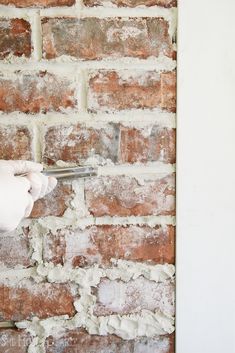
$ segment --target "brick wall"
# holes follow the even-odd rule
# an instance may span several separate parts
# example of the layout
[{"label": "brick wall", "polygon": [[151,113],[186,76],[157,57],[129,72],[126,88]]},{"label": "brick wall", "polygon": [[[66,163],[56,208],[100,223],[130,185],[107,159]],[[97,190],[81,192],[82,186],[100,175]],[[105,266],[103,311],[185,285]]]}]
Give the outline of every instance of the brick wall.
[{"label": "brick wall", "polygon": [[41,162],[47,167],[58,165],[94,165],[99,167],[99,177],[91,179],[60,183],[51,195],[36,203],[30,218],[23,221],[16,231],[0,237],[0,319],[17,321],[18,330],[0,330],[0,352],[39,353],[174,353],[174,298],[175,208],[175,165],[176,55],[175,39],[176,21],[176,0],[12,0],[0,0],[0,159],[29,159]]}]

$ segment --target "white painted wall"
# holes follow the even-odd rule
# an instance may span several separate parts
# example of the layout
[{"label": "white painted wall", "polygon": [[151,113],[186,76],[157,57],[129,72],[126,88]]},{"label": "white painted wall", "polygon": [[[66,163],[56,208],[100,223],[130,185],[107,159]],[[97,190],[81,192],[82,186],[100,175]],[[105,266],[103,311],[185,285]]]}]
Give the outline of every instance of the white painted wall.
[{"label": "white painted wall", "polygon": [[178,49],[178,155],[177,190],[178,194],[177,207],[177,304],[176,339],[177,353],[235,353],[235,347],[235,155],[235,0],[230,0],[179,0]]}]

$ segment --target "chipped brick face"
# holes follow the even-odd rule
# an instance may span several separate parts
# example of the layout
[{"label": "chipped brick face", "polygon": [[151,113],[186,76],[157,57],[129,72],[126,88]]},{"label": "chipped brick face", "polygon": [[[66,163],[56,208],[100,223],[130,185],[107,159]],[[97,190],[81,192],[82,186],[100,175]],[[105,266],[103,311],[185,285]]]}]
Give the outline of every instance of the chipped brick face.
[{"label": "chipped brick face", "polygon": [[30,242],[26,230],[22,229],[22,234],[18,234],[14,232],[8,235],[2,235],[0,238],[0,264],[10,268],[18,267],[25,268],[32,266],[34,262],[31,257],[32,253],[30,246]]},{"label": "chipped brick face", "polygon": [[118,72],[114,71],[101,71],[92,75],[89,81],[88,104],[89,110],[93,112],[106,111],[111,111],[133,109],[150,109],[150,110],[158,108],[174,112],[176,108],[175,107],[176,90],[175,83],[175,73],[173,72],[160,74],[156,72],[137,72],[133,75],[127,71]]},{"label": "chipped brick face", "polygon": [[162,54],[172,58],[173,52],[172,43],[169,36],[168,29],[168,23],[161,18],[153,19],[155,18],[131,18],[127,20],[123,19],[98,19],[94,18],[78,19],[72,18],[56,19],[45,18],[42,23],[43,39],[43,54],[45,58],[50,59],[65,55],[71,56],[76,58],[90,60],[109,58],[132,57],[145,59],[152,56],[157,57]]},{"label": "chipped brick face", "polygon": [[159,161],[167,163],[175,163],[175,157],[176,159],[175,150],[175,129],[160,128],[156,126],[152,126],[142,130],[133,128],[124,127],[121,129],[120,146],[120,158],[121,162],[133,163],[138,162]]},{"label": "chipped brick face", "polygon": [[129,216],[133,215],[137,216],[160,215],[174,215],[175,211],[175,178],[173,174],[159,180],[149,181],[149,180],[139,183],[137,179],[123,176],[119,177],[108,177],[98,178],[95,180],[87,180],[85,186],[85,192],[88,208],[92,214],[98,217],[106,215],[113,216]]},{"label": "chipped brick face", "polygon": [[85,164],[88,159],[93,157],[97,157],[104,162],[108,160],[118,164],[125,163],[133,163],[154,161],[158,161],[166,163],[175,163],[175,129],[162,128],[155,125],[140,129],[130,128],[114,123],[98,128],[88,128],[80,124],[76,125],[69,124],[68,126],[62,125],[49,127],[44,136],[43,147],[44,145],[43,160],[46,164],[51,165],[55,164],[59,160],[81,164]]},{"label": "chipped brick face", "polygon": [[72,189],[70,185],[63,184],[59,184],[56,189],[54,189],[51,193],[47,195],[42,199],[37,200],[34,205],[34,207],[31,213],[30,217],[32,218],[36,218],[50,216],[63,216],[64,213],[68,207],[69,203],[72,199],[72,193],[73,195]]},{"label": "chipped brick face", "polygon": [[[176,0],[111,0],[110,3],[115,6],[120,7],[124,6],[125,7],[129,7],[148,6],[158,6],[167,8],[174,7],[178,4]],[[101,5],[105,6],[106,1],[104,0],[85,0],[83,1],[86,6],[97,6]]]},{"label": "chipped brick face", "polygon": [[17,111],[25,113],[29,113],[33,114],[38,113],[45,113],[51,111],[61,111],[67,108],[74,108],[76,104],[75,89],[71,84],[71,83],[68,79],[56,76],[50,73],[42,72],[35,72],[31,74],[21,73],[16,72],[12,77],[7,77],[3,75],[0,75],[0,111],[9,113]]},{"label": "chipped brick face", "polygon": [[[154,353],[173,353],[174,338],[172,335],[168,336],[158,337],[151,339],[142,338],[137,340],[131,340],[123,341],[118,337],[113,335],[107,336],[109,337],[95,335],[91,336],[86,333],[82,330],[76,329],[78,330],[69,330],[62,332],[57,336],[49,336],[46,341],[45,348],[46,346],[46,353],[68,353],[66,352],[75,353],[81,352],[86,353],[95,353],[93,352],[102,353],[145,353],[149,352]],[[80,351],[80,347],[82,347],[82,351]]]},{"label": "chipped brick face", "polygon": [[44,283],[35,283],[29,280],[22,281],[16,286],[4,284],[0,284],[0,317],[1,321],[5,321],[9,320],[16,321],[26,320],[36,316],[42,319],[47,318],[52,316],[65,315],[73,316],[75,313],[73,302],[75,298],[69,285]]},{"label": "chipped brick face", "polygon": [[29,22],[22,19],[0,19],[0,41],[1,45],[0,50],[0,60],[8,56],[8,55],[12,55],[20,57],[24,55],[24,56],[29,57],[31,54],[31,30]]},{"label": "chipped brick face", "polygon": [[0,4],[5,5],[13,5],[17,7],[23,8],[24,7],[41,7],[60,6],[71,6],[75,4],[75,0],[0,0]]},{"label": "chipped brick face", "polygon": [[0,142],[1,140],[0,149],[0,159],[24,159],[28,160],[33,159],[32,142],[32,132],[25,126],[15,125],[17,126],[11,125],[0,125]]},{"label": "chipped brick face", "polygon": [[156,284],[154,281],[150,281],[140,276],[137,280],[132,280],[127,283],[120,281],[111,281],[107,279],[103,279],[96,290],[97,302],[94,311],[97,316],[116,314],[129,314],[139,312],[143,310],[148,310],[153,311],[157,310],[168,315],[174,315],[174,288],[173,283],[169,282],[164,284],[160,283]]},{"label": "chipped brick face", "polygon": [[175,279],[175,195],[176,131],[175,127],[176,99],[176,0],[0,0],[0,159],[20,159],[41,162],[45,168],[91,165],[98,168],[98,175],[92,178],[59,181],[53,192],[35,203],[30,217],[22,222],[15,231],[0,235],[0,321],[14,320],[21,329],[0,329],[0,353],[174,353]]},{"label": "chipped brick face", "polygon": [[44,260],[56,264],[61,264],[70,265],[74,267],[81,267],[90,266],[96,264],[101,264],[105,266],[110,266],[112,259],[122,259],[127,260],[160,264],[169,263],[174,263],[175,231],[174,226],[157,226],[153,227],[145,226],[122,226],[104,225],[102,226],[92,226],[82,230],[78,228],[74,231],[68,230],[59,230],[56,234],[50,233],[46,234],[43,239],[43,248]]},{"label": "chipped brick face", "polygon": [[105,159],[111,159],[114,163],[117,159],[119,136],[119,128],[112,124],[107,125],[105,128],[98,129],[92,128],[88,128],[79,124],[74,126],[70,125],[67,127],[63,125],[49,128],[45,135],[45,140],[44,144],[45,148],[43,157],[45,162],[50,165],[56,163],[56,161],[61,160],[68,162],[74,162],[82,165],[86,159],[95,155]]}]

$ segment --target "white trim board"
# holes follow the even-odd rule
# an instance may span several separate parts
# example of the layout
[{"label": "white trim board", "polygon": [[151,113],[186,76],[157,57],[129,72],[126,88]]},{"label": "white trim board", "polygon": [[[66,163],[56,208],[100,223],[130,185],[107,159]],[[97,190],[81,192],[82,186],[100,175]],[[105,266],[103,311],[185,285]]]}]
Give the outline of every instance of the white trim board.
[{"label": "white trim board", "polygon": [[216,1],[212,0],[179,0],[178,42],[178,71],[177,158],[177,256],[176,353],[235,353],[235,347],[235,0]]}]

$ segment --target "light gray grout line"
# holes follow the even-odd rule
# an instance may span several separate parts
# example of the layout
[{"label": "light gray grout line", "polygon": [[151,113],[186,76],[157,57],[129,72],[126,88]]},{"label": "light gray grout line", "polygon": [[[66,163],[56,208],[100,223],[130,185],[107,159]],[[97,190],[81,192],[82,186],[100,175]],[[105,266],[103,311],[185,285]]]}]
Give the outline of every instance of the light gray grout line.
[{"label": "light gray grout line", "polygon": [[129,175],[137,177],[141,177],[146,178],[150,175],[157,177],[161,177],[165,175],[170,174],[175,172],[175,164],[166,163],[157,161],[153,162],[149,162],[140,164],[140,163],[129,164],[127,163],[111,165],[107,165],[99,166],[98,169],[98,175],[103,176]]},{"label": "light gray grout line", "polygon": [[75,9],[76,7],[77,11],[80,11],[85,7],[83,3],[83,0],[75,0]]},{"label": "light gray grout line", "polygon": [[154,18],[160,17],[166,19],[167,21],[174,20],[173,18],[175,17],[177,9],[175,8],[166,8],[157,6],[149,7],[135,8],[127,7],[92,7],[88,7],[77,5],[70,7],[63,7],[45,8],[40,10],[40,15],[43,17],[53,17],[70,16],[79,18],[90,17],[102,18],[119,17],[124,17],[129,18],[131,17],[136,18],[147,17],[151,18],[156,17]]},{"label": "light gray grout line", "polygon": [[106,59],[90,61],[88,60],[76,60],[70,57],[60,57],[55,60],[43,60],[39,61],[33,60],[28,60],[20,58],[11,58],[0,61],[0,69],[4,70],[8,70],[10,72],[17,70],[26,70],[30,71],[45,70],[51,71],[55,70],[63,72],[61,71],[67,72],[73,75],[73,70],[79,69],[102,70],[137,70],[148,71],[148,70],[160,72],[165,71],[174,71],[176,68],[176,61],[165,56],[161,56],[154,59],[146,59],[146,60],[135,58],[130,57],[117,59]]},{"label": "light gray grout line", "polygon": [[81,114],[83,113],[87,113],[87,95],[88,91],[87,78],[87,70],[81,70],[80,75],[80,81],[81,79],[80,86],[80,100],[79,98],[80,104],[80,108]]},{"label": "light gray grout line", "polygon": [[41,60],[42,56],[42,38],[41,25],[41,21],[39,13],[39,11],[35,12],[37,13],[32,13],[34,14],[30,17],[31,29],[32,33],[31,34],[31,38],[33,49],[32,57],[37,61]]},{"label": "light gray grout line", "polygon": [[88,127],[101,128],[113,123],[120,124],[127,127],[131,127],[141,129],[147,128],[156,124],[160,128],[165,128],[174,129],[176,126],[176,122],[175,115],[170,113],[149,112],[143,111],[137,112],[134,110],[117,114],[90,114],[90,113],[64,114],[60,113],[56,114],[37,114],[35,115],[16,112],[10,114],[0,113],[0,125],[5,126],[23,126],[25,125],[29,127],[36,123],[39,126],[46,126],[46,127],[63,125],[65,127],[71,124],[81,124]]},{"label": "light gray grout line", "polygon": [[43,17],[72,16],[75,17],[96,17],[100,18],[117,17],[161,17],[170,20],[174,17],[177,12],[177,7],[170,8],[166,8],[158,6],[146,7],[108,7],[104,6],[92,7],[86,7],[79,4],[75,4],[77,5],[67,7],[65,6],[59,7],[41,8],[37,7],[31,8],[30,7],[20,8],[4,5],[0,5],[0,17],[11,18],[15,17],[21,18],[30,17],[35,10],[40,12],[40,16]]},{"label": "light gray grout line", "polygon": [[35,140],[34,150],[36,162],[37,162],[41,163],[42,155],[42,140],[40,128],[39,124],[35,123],[37,124],[34,124],[34,128]]},{"label": "light gray grout line", "polygon": [[106,216],[102,217],[98,217],[94,218],[94,224],[97,225],[124,225],[122,226],[129,225],[138,225],[136,226],[148,225],[151,223],[153,227],[159,225],[171,225],[175,226],[175,216],[129,216],[125,217],[113,216],[114,217],[109,216]]}]

